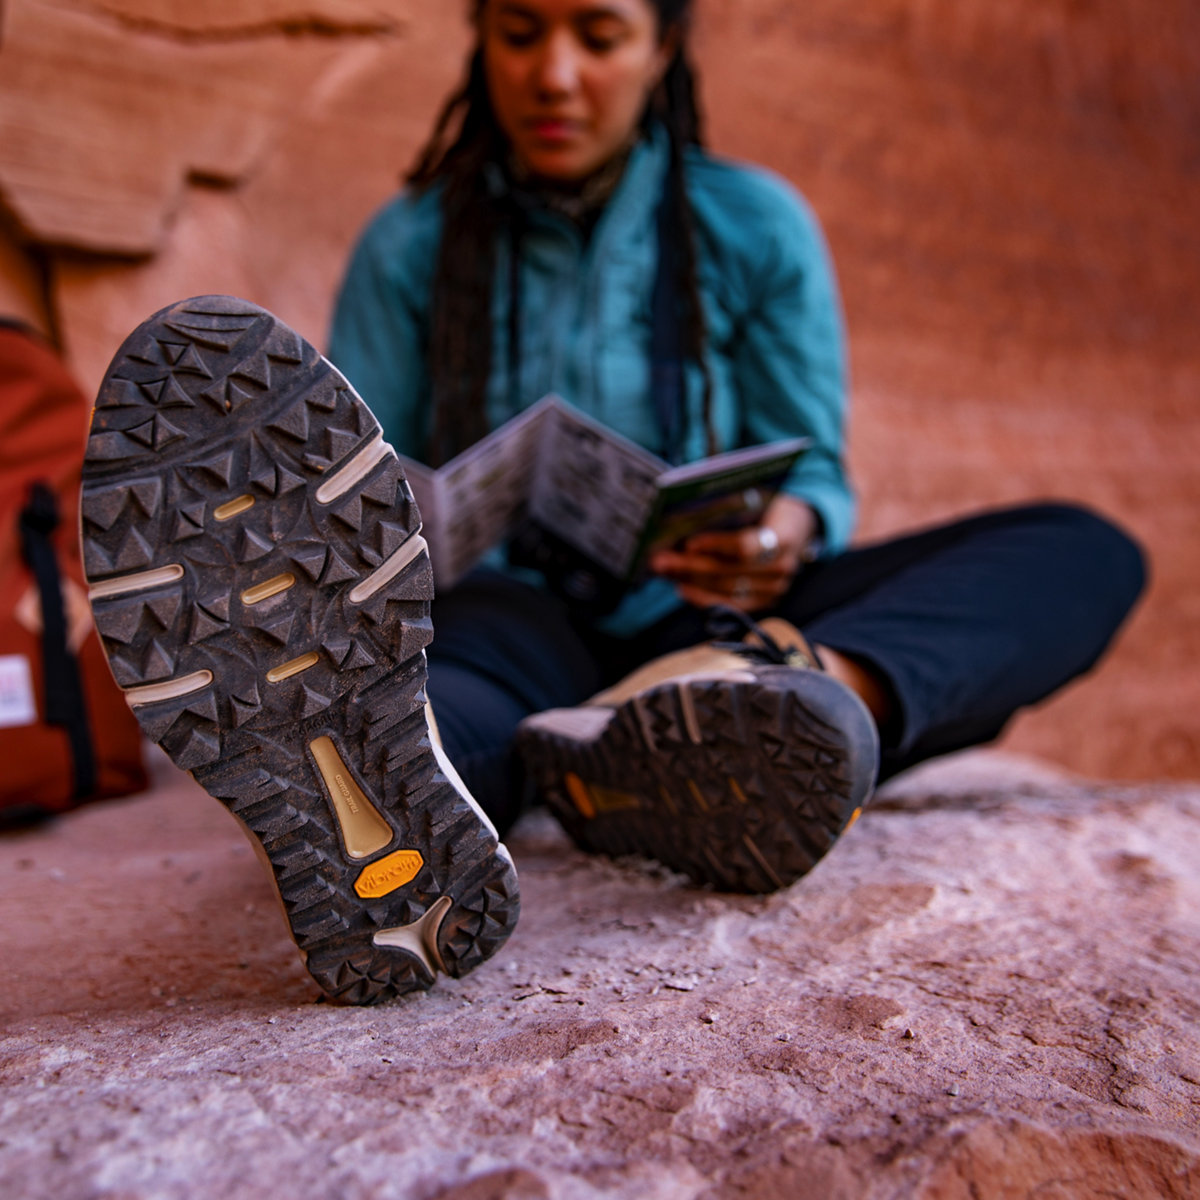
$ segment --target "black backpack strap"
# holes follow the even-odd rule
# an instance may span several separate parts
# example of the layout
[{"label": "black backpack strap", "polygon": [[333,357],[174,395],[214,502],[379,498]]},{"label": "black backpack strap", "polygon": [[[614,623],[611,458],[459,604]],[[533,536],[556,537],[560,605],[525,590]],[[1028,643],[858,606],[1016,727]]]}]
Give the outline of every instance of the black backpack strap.
[{"label": "black backpack strap", "polygon": [[42,650],[46,724],[64,727],[68,736],[74,767],[74,796],[78,799],[92,795],[96,786],[94,754],[78,662],[68,646],[68,630],[58,562],[50,537],[60,522],[54,493],[43,483],[37,482],[32,485],[28,502],[20,514],[19,523],[24,557],[33,575],[39,593],[43,627]]}]

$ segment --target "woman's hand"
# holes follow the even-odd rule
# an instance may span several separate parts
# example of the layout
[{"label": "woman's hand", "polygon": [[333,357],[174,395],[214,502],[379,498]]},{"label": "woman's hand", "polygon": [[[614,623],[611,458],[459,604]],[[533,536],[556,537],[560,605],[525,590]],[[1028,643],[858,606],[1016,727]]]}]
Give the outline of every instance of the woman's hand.
[{"label": "woman's hand", "polygon": [[818,529],[818,517],[806,503],[786,495],[777,495],[767,510],[761,524],[735,530],[705,532],[693,535],[678,549],[655,552],[649,564],[652,571],[675,582],[683,600],[700,608],[722,603],[750,613],[771,607],[784,595],[802,564],[811,558],[811,546]]}]

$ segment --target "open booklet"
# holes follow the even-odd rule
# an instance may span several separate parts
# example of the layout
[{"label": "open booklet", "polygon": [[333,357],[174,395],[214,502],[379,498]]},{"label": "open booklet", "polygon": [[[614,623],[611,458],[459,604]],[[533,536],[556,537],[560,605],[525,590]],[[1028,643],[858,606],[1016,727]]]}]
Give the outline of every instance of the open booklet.
[{"label": "open booklet", "polygon": [[507,538],[528,519],[573,549],[610,578],[626,584],[636,578],[650,551],[676,543],[698,530],[756,522],[810,439],[797,438],[727,452],[676,468],[555,396],[546,396],[436,470],[400,455],[419,509],[438,587],[450,587],[491,548]]}]

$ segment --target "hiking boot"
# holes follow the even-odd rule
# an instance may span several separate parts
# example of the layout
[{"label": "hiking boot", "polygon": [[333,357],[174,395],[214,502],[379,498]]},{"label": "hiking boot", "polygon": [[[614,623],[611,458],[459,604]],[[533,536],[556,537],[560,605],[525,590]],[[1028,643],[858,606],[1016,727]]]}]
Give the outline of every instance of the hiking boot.
[{"label": "hiking boot", "polygon": [[722,891],[761,893],[783,888],[808,872],[858,816],[872,792],[877,769],[879,736],[867,708],[855,693],[822,670],[799,632],[779,618],[756,623],[729,610],[747,635],[743,641],[709,643],[656,659],[580,707],[542,712],[523,721],[517,738],[533,783],[574,841],[584,850],[612,855],[638,854],[655,860]]},{"label": "hiking boot", "polygon": [[432,738],[424,692],[433,580],[417,510],[398,460],[367,407],[333,366],[273,315],[243,300],[211,295],[173,304],[141,325],[120,348],[99,391],[83,473],[82,530],[85,564],[95,619],[111,668],[145,733],[235,815],[264,851],[298,946],[314,979],[330,996],[364,1004],[431,985],[438,970],[459,977],[497,951],[513,930],[520,906],[512,859]]}]

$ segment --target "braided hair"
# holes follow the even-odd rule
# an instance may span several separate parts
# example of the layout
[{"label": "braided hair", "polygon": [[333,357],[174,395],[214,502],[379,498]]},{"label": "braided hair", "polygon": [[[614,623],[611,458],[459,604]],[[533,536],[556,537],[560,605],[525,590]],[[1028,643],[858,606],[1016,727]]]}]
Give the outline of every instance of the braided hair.
[{"label": "braided hair", "polygon": [[[506,160],[507,143],[490,103],[481,44],[477,44],[469,58],[465,78],[444,104],[431,135],[407,175],[406,182],[419,191],[441,183],[443,227],[434,276],[428,356],[434,410],[428,460],[438,466],[487,434],[486,396],[492,365],[492,298],[499,242],[507,236],[515,256],[520,236],[511,211],[497,202],[491,182]],[[676,33],[676,48],[643,116],[644,123],[659,122],[668,134],[669,154],[664,199],[668,207],[667,229],[674,245],[660,248],[674,268],[683,355],[703,370],[703,411],[709,454],[717,449],[711,418],[711,381],[705,359],[707,330],[699,288],[694,220],[685,187],[685,149],[704,145],[694,77],[686,51],[686,36],[693,0],[648,0],[657,15],[660,38]],[[509,348],[517,347],[517,298],[514,294]],[[487,0],[473,0],[473,18],[478,26]]]}]

